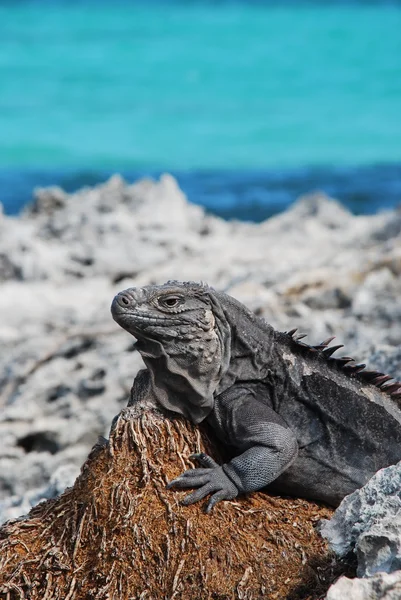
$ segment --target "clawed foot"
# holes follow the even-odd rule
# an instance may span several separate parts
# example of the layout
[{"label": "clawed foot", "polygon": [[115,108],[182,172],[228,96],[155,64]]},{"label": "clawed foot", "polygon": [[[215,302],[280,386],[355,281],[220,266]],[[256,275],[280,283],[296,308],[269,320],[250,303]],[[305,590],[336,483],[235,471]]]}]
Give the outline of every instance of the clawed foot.
[{"label": "clawed foot", "polygon": [[209,494],[213,494],[207,503],[204,512],[209,513],[217,502],[224,500],[229,500],[235,498],[238,494],[238,490],[234,483],[226,474],[222,466],[218,465],[211,457],[204,453],[193,454],[189,457],[203,467],[188,470],[170,482],[167,486],[168,489],[173,488],[180,489],[199,488],[184,498],[181,503],[186,506],[197,502],[203,499]]}]

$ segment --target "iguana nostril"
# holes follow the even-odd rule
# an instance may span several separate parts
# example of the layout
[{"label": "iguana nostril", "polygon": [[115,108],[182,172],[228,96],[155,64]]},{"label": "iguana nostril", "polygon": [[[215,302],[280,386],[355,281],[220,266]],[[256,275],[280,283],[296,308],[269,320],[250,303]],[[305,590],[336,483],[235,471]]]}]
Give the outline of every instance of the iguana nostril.
[{"label": "iguana nostril", "polygon": [[124,292],[122,293],[118,293],[114,298],[111,305],[111,312],[114,319],[119,323],[119,318],[124,316],[132,310],[135,304],[135,299],[128,293]]}]

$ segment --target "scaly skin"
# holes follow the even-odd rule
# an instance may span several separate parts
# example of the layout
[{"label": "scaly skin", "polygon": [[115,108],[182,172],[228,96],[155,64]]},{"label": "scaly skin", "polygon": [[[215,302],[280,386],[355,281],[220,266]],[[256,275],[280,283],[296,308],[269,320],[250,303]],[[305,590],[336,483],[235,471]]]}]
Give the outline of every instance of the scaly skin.
[{"label": "scaly skin", "polygon": [[345,495],[364,485],[377,470],[401,460],[401,411],[398,405],[401,389],[399,382],[387,384],[387,393],[376,386],[386,384],[388,378],[378,373],[362,371],[364,365],[355,365],[350,358],[329,359],[335,349],[327,347],[331,339],[313,348],[293,338],[294,332],[280,333],[233,298],[202,284],[169,282],[163,285],[129,289],[119,293],[113,300],[112,317],[138,340],[136,346],[141,353],[147,368],[145,375],[157,399],[165,408],[183,415],[196,423],[207,420],[223,443],[232,450],[234,458],[221,466],[205,454],[193,455],[200,468],[190,469],[170,483],[168,487],[197,489],[183,499],[183,504],[192,504],[210,495],[206,508],[207,512],[219,501],[269,486],[277,492],[320,500],[336,506]]}]

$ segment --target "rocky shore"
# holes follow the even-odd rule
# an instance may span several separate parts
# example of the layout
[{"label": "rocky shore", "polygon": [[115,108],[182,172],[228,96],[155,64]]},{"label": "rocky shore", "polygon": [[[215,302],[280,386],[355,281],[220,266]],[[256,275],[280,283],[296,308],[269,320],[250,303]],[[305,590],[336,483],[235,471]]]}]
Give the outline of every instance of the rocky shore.
[{"label": "rocky shore", "polygon": [[109,307],[114,294],[125,287],[163,282],[169,279],[204,281],[235,296],[282,331],[297,327],[316,343],[334,334],[346,347],[346,354],[399,378],[401,366],[401,209],[368,216],[354,216],[336,201],[319,194],[302,197],[288,211],[260,224],[224,221],[206,213],[202,208],[188,202],[172,177],[166,174],[157,182],[145,180],[129,185],[116,175],[105,184],[69,195],[59,188],[37,190],[32,204],[18,219],[0,214],[0,521],[16,518],[42,499],[52,497],[73,483],[98,435],[107,436],[112,418],[125,406],[132,381],[142,361],[133,350],[132,339],[112,321]]}]

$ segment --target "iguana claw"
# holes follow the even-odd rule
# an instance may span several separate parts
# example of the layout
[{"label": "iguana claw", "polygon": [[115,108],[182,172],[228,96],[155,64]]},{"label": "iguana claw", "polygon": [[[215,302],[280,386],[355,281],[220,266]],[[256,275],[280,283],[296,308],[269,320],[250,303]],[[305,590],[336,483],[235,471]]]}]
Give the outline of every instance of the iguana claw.
[{"label": "iguana claw", "polygon": [[186,471],[167,485],[167,489],[174,488],[180,489],[195,488],[199,488],[184,498],[180,503],[186,506],[197,502],[203,499],[209,494],[213,494],[207,503],[204,512],[209,513],[217,502],[224,500],[229,500],[235,498],[239,492],[237,487],[224,471],[223,467],[217,464],[211,457],[204,453],[199,453],[190,455],[191,460],[196,460],[203,468],[190,469]]}]

